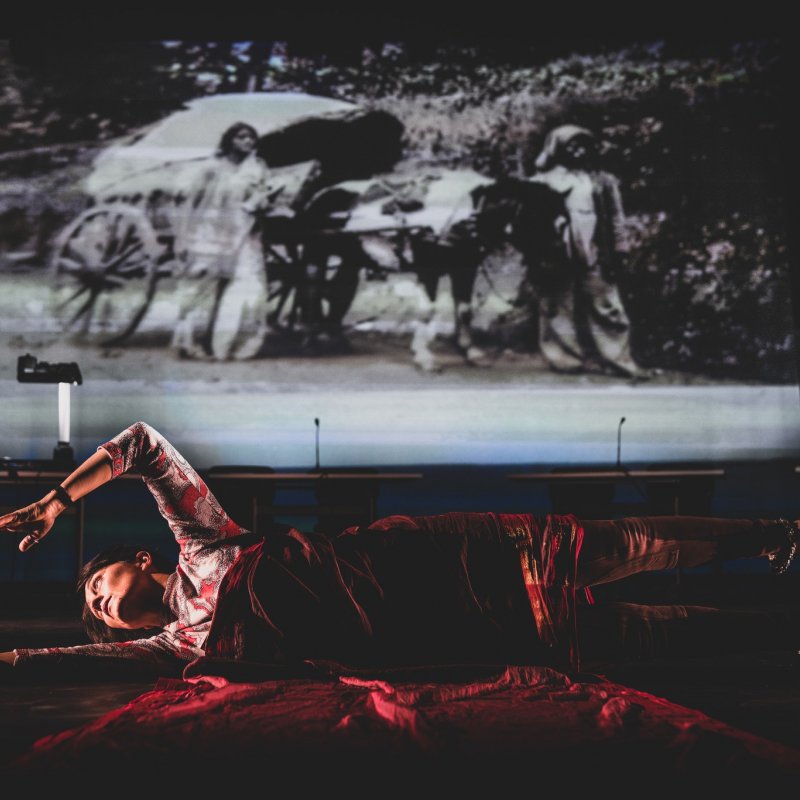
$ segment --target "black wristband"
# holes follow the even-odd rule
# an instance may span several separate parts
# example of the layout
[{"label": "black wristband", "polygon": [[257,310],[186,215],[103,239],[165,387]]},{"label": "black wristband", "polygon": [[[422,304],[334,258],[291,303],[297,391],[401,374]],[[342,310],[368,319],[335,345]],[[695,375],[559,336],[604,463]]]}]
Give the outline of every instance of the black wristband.
[{"label": "black wristband", "polygon": [[55,494],[56,498],[66,507],[70,507],[74,502],[64,487],[60,485],[56,485],[51,489]]}]

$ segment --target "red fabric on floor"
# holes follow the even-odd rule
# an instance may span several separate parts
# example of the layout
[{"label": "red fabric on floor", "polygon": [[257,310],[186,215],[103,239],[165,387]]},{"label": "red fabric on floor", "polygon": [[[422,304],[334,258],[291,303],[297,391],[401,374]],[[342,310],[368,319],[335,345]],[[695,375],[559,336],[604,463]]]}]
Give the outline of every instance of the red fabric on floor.
[{"label": "red fabric on floor", "polygon": [[34,778],[46,772],[74,776],[102,767],[122,777],[145,763],[147,770],[175,770],[178,765],[222,765],[234,775],[254,772],[272,776],[303,764],[348,765],[357,775],[369,765],[385,764],[388,758],[411,769],[420,764],[523,764],[526,771],[568,765],[594,771],[594,776],[629,775],[637,767],[653,774],[757,777],[800,775],[800,752],[744,732],[674,703],[591,675],[575,681],[563,673],[546,667],[505,667],[471,681],[396,681],[360,674],[328,680],[302,678],[233,683],[220,676],[197,676],[187,680],[162,679],[153,690],[88,725],[43,738],[10,768],[10,775]]}]

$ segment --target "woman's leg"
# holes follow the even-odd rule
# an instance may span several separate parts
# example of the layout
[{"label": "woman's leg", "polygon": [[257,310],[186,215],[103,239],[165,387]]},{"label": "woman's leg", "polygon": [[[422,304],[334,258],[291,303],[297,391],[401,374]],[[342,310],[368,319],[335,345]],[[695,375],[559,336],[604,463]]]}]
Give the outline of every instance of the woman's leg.
[{"label": "woman's leg", "polygon": [[715,561],[762,557],[777,552],[786,542],[787,532],[783,523],[777,521],[686,516],[661,516],[657,517],[634,517],[611,520],[583,520],[584,536],[578,559],[576,584],[579,588],[616,581],[638,572],[701,566]]},{"label": "woman's leg", "polygon": [[198,358],[206,357],[208,349],[208,334],[217,299],[219,281],[207,263],[199,256],[188,271],[180,278],[182,282],[178,315],[172,339],[171,346],[179,355]]},{"label": "woman's leg", "polygon": [[232,279],[223,287],[218,308],[212,320],[211,349],[213,356],[219,360],[242,360],[254,357],[262,346],[267,330],[267,308],[268,290],[263,253],[259,239],[250,236],[243,244],[237,259],[235,272]]}]

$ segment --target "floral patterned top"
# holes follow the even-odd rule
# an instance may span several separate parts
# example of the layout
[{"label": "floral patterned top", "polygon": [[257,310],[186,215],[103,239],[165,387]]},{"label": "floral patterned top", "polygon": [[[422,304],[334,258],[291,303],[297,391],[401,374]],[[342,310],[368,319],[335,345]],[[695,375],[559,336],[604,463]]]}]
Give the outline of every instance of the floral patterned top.
[{"label": "floral patterned top", "polygon": [[25,648],[16,649],[15,667],[79,656],[127,658],[147,662],[158,670],[175,669],[204,654],[203,646],[209,630],[221,580],[242,549],[235,537],[248,532],[229,518],[198,474],[179,452],[157,431],[147,423],[137,422],[100,447],[112,459],[112,478],[131,470],[139,472],[156,501],[159,510],[175,536],[180,549],[177,568],[169,577],[164,591],[165,624],[161,632],[151,637],[129,641],[37,649]]}]

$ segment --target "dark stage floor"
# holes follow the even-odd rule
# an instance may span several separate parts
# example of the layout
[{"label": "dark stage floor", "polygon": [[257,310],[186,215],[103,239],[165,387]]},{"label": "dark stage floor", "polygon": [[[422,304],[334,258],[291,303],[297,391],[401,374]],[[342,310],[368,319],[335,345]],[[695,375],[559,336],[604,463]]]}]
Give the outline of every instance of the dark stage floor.
[{"label": "dark stage floor", "polygon": [[[644,657],[629,647],[614,658],[583,659],[582,671],[604,675],[609,679],[695,709],[731,726],[800,749],[800,573],[796,568],[784,576],[702,575],[683,579],[678,585],[673,576],[648,576],[648,580],[616,587],[605,594],[596,591],[597,601],[605,607],[633,599],[645,603],[687,603],[771,612],[782,629],[756,643],[742,641],[738,652],[695,652],[662,653],[654,657]],[[100,682],[23,683],[0,680],[0,770],[40,737],[84,724],[153,688],[153,681],[111,680]],[[0,585],[0,651],[17,646],[72,644],[83,641],[75,599],[67,586]],[[11,617],[12,608],[21,612]]]}]

